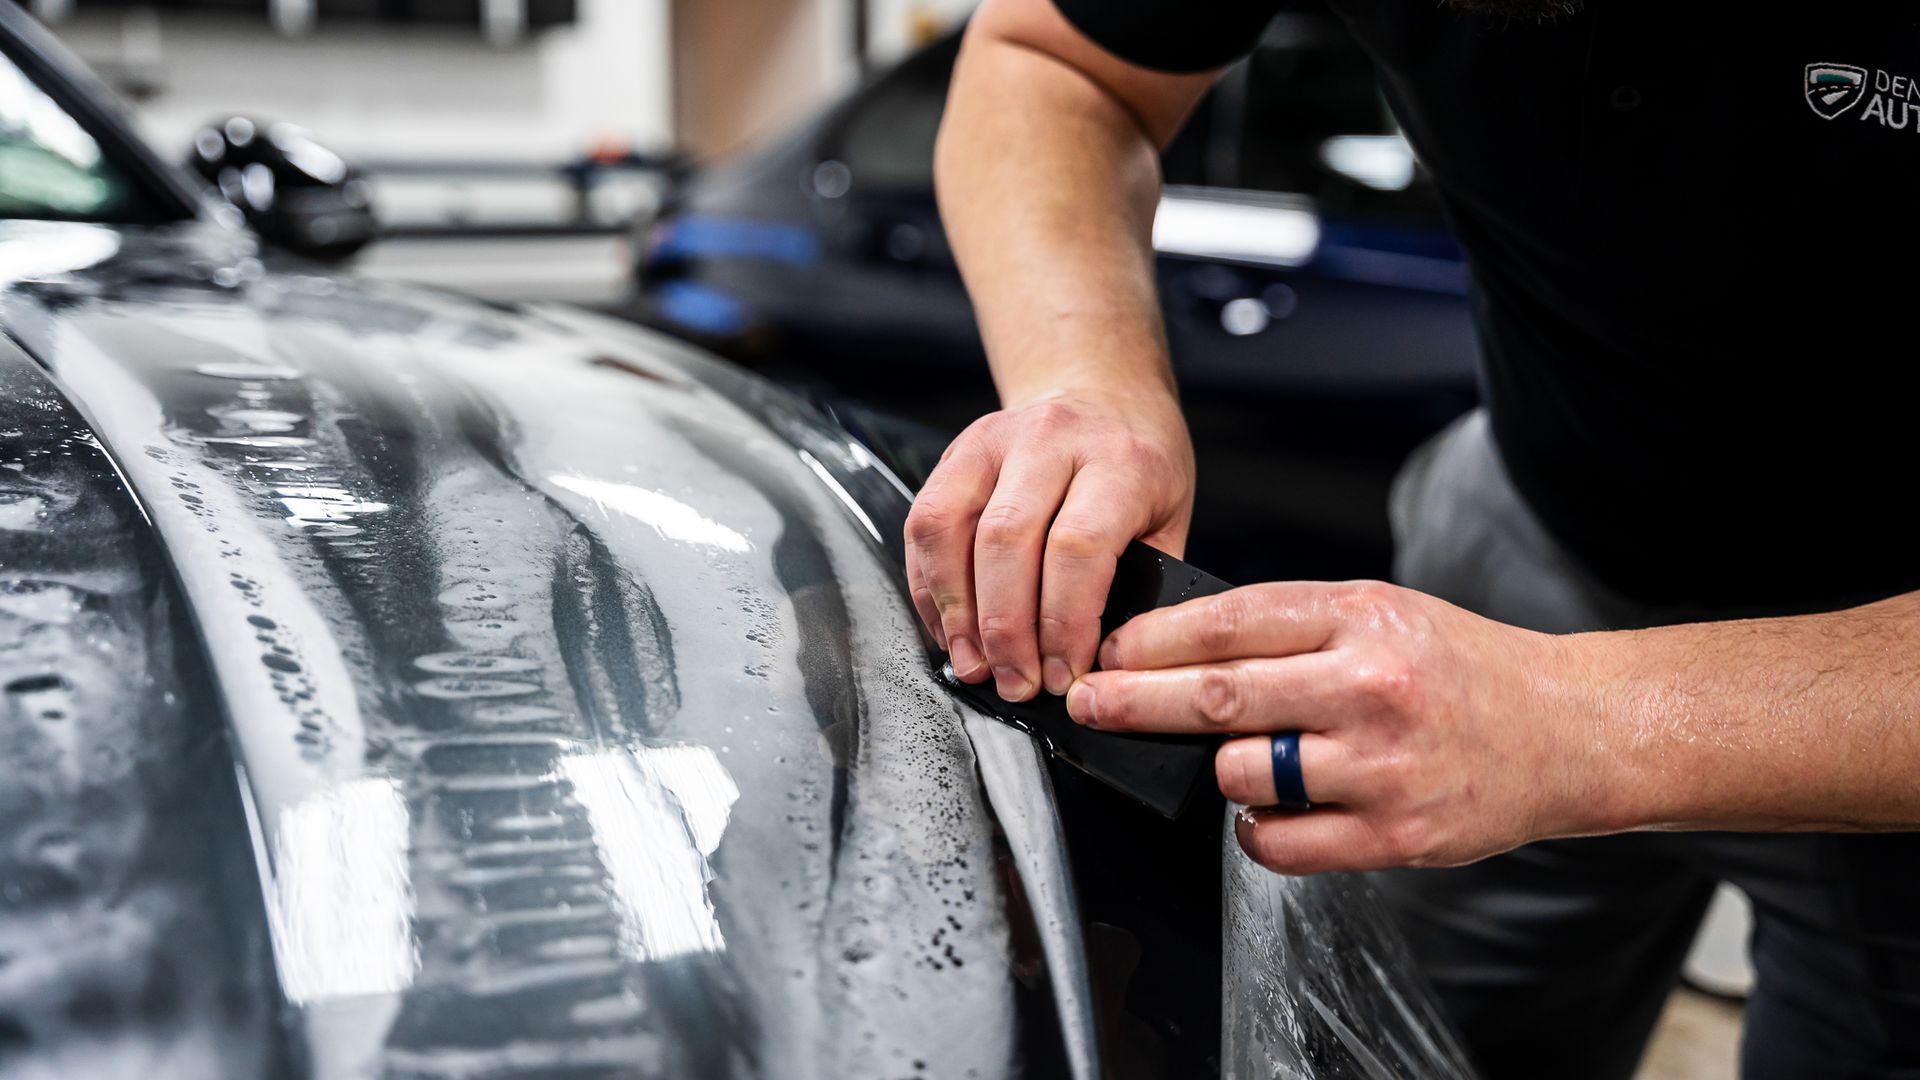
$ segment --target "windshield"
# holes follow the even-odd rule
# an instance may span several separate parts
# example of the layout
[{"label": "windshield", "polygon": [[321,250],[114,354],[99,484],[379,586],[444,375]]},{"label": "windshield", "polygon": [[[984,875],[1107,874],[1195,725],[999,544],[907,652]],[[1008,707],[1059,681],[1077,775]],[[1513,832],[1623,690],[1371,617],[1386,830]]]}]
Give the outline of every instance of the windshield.
[{"label": "windshield", "polygon": [[149,220],[157,216],[144,191],[104,153],[101,146],[82,124],[5,55],[0,52],[0,217],[95,221],[120,223]]}]

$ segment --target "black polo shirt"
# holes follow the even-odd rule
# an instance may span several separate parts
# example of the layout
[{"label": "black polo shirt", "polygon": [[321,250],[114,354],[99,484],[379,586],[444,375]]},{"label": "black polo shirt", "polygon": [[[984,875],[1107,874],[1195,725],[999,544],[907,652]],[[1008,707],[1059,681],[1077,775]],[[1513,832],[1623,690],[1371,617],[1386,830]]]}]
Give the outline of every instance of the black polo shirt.
[{"label": "black polo shirt", "polygon": [[[1432,0],[1330,0],[1377,63],[1392,110],[1439,189],[1469,258],[1495,436],[1518,488],[1550,528],[1604,579],[1634,598],[1757,613],[1825,608],[1920,588],[1920,538],[1908,527],[1920,490],[1915,365],[1920,359],[1920,0],[1766,5],[1709,0],[1588,0],[1578,13],[1539,23],[1458,13]],[[1147,67],[1207,70],[1245,53],[1282,3],[1268,0],[1056,0],[1069,19],[1110,52]]]}]

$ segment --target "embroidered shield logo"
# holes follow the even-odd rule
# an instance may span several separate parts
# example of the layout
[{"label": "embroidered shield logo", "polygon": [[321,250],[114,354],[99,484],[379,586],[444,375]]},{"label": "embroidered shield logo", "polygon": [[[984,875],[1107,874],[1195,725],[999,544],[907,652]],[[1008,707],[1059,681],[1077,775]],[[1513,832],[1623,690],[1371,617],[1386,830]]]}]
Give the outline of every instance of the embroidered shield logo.
[{"label": "embroidered shield logo", "polygon": [[1806,66],[1804,92],[1809,105],[1815,113],[1825,119],[1834,119],[1845,113],[1860,101],[1864,93],[1867,71],[1863,68],[1844,64],[1817,63]]}]

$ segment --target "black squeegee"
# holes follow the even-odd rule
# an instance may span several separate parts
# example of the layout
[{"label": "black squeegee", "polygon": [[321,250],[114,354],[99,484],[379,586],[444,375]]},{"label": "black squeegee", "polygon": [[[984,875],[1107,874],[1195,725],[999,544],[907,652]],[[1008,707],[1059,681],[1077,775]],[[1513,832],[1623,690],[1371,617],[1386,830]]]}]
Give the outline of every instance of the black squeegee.
[{"label": "black squeegee", "polygon": [[[1028,702],[1008,702],[997,696],[992,683],[966,684],[953,677],[951,665],[942,665],[942,678],[955,694],[986,713],[1039,739],[1049,753],[1171,820],[1180,814],[1201,776],[1209,772],[1217,737],[1106,732],[1086,728],[1071,720],[1063,699],[1043,692]],[[1102,638],[1138,614],[1198,597],[1219,594],[1232,586],[1159,550],[1134,542],[1120,556],[1102,619]]]}]

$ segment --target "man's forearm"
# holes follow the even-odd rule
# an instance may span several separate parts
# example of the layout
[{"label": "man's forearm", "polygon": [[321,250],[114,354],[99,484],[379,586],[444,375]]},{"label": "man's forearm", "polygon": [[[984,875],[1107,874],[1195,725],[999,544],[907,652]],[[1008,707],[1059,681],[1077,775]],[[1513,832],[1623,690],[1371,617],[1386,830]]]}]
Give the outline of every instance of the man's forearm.
[{"label": "man's forearm", "polygon": [[955,438],[920,492],[906,526],[906,578],[916,609],[965,682],[992,680],[1003,699],[1022,702],[1044,690],[1060,694],[1091,667],[1116,556],[1135,538],[1179,554],[1184,544],[1195,482],[1191,441],[1178,406],[1154,288],[1151,228],[1159,190],[1157,147],[1173,134],[1212,77],[1146,71],[1105,52],[1073,27],[1050,0],[985,0],[972,18],[961,50],[936,151],[936,178],[945,227],[974,304],[1004,409],[981,417]]},{"label": "man's forearm", "polygon": [[1285,873],[1464,864],[1535,840],[1646,829],[1825,830],[1914,829],[1920,821],[1920,592],[1834,614],[1559,636],[1502,625],[1420,592],[1376,582],[1274,582],[1142,614],[1114,632],[1100,648],[1100,668],[1075,682],[1066,703],[1075,720],[1103,730],[1228,735],[1215,761],[1222,794],[1246,807],[1270,807],[1282,799],[1270,735],[1292,733],[1311,813],[1260,812],[1240,825],[1240,842],[1260,864]]},{"label": "man's forearm", "polygon": [[1566,637],[1567,672],[1589,704],[1594,744],[1615,761],[1606,812],[1619,828],[1833,829],[1894,829],[1920,826],[1920,594],[1909,594],[1855,609],[1803,617],[1686,625],[1638,631]]},{"label": "man's forearm", "polygon": [[1008,39],[986,10],[964,46],[935,158],[942,217],[977,313],[1002,401],[1012,408],[1066,387],[1172,392],[1152,274],[1151,225],[1159,190],[1157,148],[1140,121],[1104,87],[1066,61]]}]

